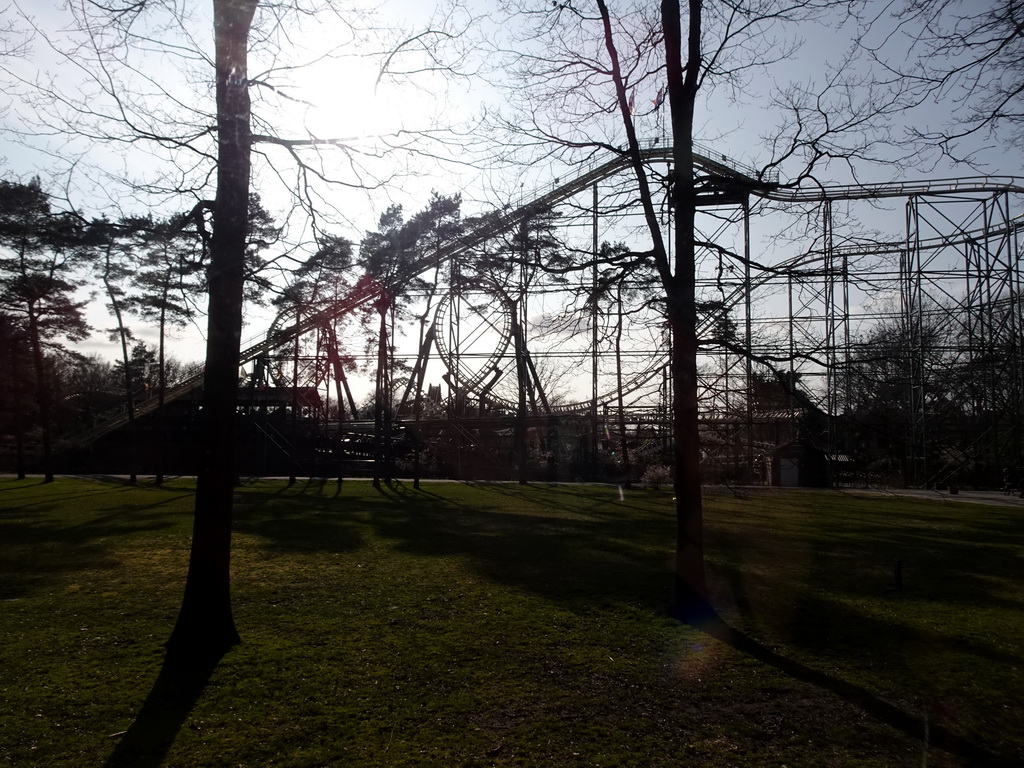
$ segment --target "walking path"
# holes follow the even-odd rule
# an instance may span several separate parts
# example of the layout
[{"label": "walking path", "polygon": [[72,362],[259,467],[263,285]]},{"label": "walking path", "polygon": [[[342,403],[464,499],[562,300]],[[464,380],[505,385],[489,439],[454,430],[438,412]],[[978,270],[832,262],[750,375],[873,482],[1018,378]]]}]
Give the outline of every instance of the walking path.
[{"label": "walking path", "polygon": [[965,489],[961,489],[958,494],[952,494],[947,490],[907,489],[895,488],[841,488],[841,492],[853,495],[883,495],[929,499],[946,502],[963,502],[1018,507],[1024,508],[1024,499],[1020,498],[1019,491],[1007,496],[1000,491],[981,491]]}]

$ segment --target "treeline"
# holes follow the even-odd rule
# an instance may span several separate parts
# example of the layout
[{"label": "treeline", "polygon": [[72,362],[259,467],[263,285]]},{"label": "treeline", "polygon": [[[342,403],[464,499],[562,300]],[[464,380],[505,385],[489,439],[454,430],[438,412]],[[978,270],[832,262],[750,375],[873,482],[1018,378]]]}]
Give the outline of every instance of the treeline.
[{"label": "treeline", "polygon": [[[102,410],[166,386],[179,375],[182,365],[167,354],[165,343],[169,331],[196,319],[205,286],[204,264],[208,238],[202,210],[161,220],[153,217],[87,218],[74,211],[57,209],[37,178],[27,183],[0,181],[0,350],[5,364],[0,369],[0,448],[15,457],[13,464],[20,476],[27,470],[29,452],[41,451],[41,467],[48,480],[52,478],[52,454],[59,437],[93,421]],[[84,355],[74,346],[95,333],[105,333],[118,349],[116,364],[99,357]],[[109,309],[110,327],[91,328],[85,309],[98,300]],[[151,348],[135,338],[139,322],[156,326],[159,342]]]},{"label": "treeline", "polygon": [[883,321],[853,341],[847,375],[837,377],[848,422],[845,437],[851,450],[859,454],[869,476],[880,479],[902,476],[907,483],[929,487],[966,484],[996,488],[1008,472],[1016,483],[1020,479],[1021,431],[1021,352],[1018,303],[1014,297],[993,295],[982,301],[954,300],[927,302],[910,315]]},{"label": "treeline", "polygon": [[[86,218],[75,211],[60,210],[37,178],[28,182],[0,181],[0,461],[8,471],[41,471],[51,480],[54,454],[65,438],[90,427],[119,409],[131,418],[134,408],[201,370],[201,362],[182,363],[168,352],[168,342],[184,325],[205,323],[210,207],[202,204],[190,211],[164,218],[141,216]],[[254,194],[250,199],[245,298],[250,305],[273,305],[279,313],[272,332],[315,314],[328,314],[331,304],[365,294],[376,296],[348,316],[326,319],[294,344],[326,360],[329,365],[317,380],[300,382],[337,391],[334,409],[357,415],[358,408],[348,383],[360,346],[375,370],[374,414],[380,429],[387,429],[396,389],[415,375],[394,357],[397,324],[416,323],[421,344],[425,338],[427,315],[436,302],[439,271],[415,275],[411,265],[461,232],[460,197],[434,194],[423,210],[405,219],[400,205],[391,205],[358,245],[341,236],[321,233],[306,251],[281,244],[282,229]],[[297,374],[280,361],[263,361],[264,384],[291,386]],[[79,352],[77,343],[102,333],[111,343],[111,358]],[[96,301],[107,307],[108,327],[92,327],[96,315],[85,310]],[[144,327],[158,342],[149,345],[139,338]]]}]

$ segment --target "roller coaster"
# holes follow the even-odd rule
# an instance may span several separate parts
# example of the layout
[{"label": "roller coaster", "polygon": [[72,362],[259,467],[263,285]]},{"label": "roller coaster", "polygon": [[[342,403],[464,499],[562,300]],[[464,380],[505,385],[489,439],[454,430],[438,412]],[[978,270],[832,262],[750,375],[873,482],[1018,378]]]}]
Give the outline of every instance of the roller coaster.
[{"label": "roller coaster", "polygon": [[[737,481],[779,482],[780,448],[808,441],[824,456],[826,482],[840,482],[839,465],[858,465],[862,477],[923,486],[970,480],[979,484],[1022,459],[1024,360],[1019,199],[1024,185],[1012,176],[790,188],[700,144],[694,146],[694,165],[703,189],[699,202],[704,240],[715,245],[698,253],[702,388],[708,473]],[[458,236],[411,261],[389,284],[434,274],[438,300],[422,313],[419,339],[408,353],[394,353],[386,379],[406,383],[402,392],[388,390],[375,423],[342,401],[340,387],[333,409],[319,401],[299,407],[294,392],[331,392],[323,335],[378,299],[388,286],[367,284],[304,316],[280,314],[266,334],[244,346],[239,361],[254,387],[293,393],[290,408],[321,447],[304,451],[310,466],[317,451],[336,454],[345,447],[367,465],[382,461],[379,446],[382,419],[391,437],[412,434],[417,456],[429,453],[439,474],[499,476],[532,459],[535,476],[566,478],[605,476],[621,469],[624,452],[657,464],[669,451],[670,373],[659,305],[644,274],[609,285],[595,265],[578,273],[572,286],[525,258],[496,277],[474,267],[479,255],[543,214],[562,230],[565,248],[598,257],[599,239],[635,237],[629,220],[635,194],[629,154],[618,153],[576,168],[572,176],[478,218]],[[863,427],[863,363],[888,333],[896,418],[883,440]],[[903,201],[900,232],[842,240],[835,219],[858,201]],[[769,249],[751,233],[751,216],[796,209],[813,225],[771,259],[751,253]],[[939,391],[937,367],[962,367],[971,380],[967,399]],[[74,437],[73,448],[83,448],[126,425],[123,412]],[[641,152],[655,179],[667,179],[672,147],[648,145]],[[166,392],[164,401],[193,399],[202,385],[201,369]],[[955,327],[954,343],[937,350],[932,339],[936,326]],[[280,428],[273,443],[285,453],[299,453],[294,435]],[[767,375],[784,385],[769,397],[754,397]],[[157,408],[153,398],[134,409],[138,419]],[[662,209],[663,227],[672,227],[668,206]]]}]

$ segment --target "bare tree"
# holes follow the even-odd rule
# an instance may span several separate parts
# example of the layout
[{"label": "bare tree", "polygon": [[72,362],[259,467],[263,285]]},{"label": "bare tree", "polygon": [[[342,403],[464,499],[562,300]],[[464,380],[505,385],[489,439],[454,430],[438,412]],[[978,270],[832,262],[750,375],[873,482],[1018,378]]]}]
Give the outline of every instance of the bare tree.
[{"label": "bare tree", "polygon": [[[219,653],[238,640],[230,608],[229,572],[235,405],[243,303],[247,288],[260,281],[245,263],[263,221],[250,209],[254,179],[277,182],[278,197],[295,216],[288,245],[281,244],[267,268],[290,269],[305,262],[305,249],[327,230],[327,219],[347,221],[334,189],[374,190],[396,174],[389,154],[398,148],[411,151],[435,134],[404,125],[388,134],[366,138],[325,135],[305,119],[316,104],[336,101],[336,94],[301,87],[306,67],[352,55],[361,35],[369,30],[387,51],[382,78],[410,78],[431,69],[431,49],[453,38],[446,19],[422,33],[378,34],[359,10],[320,3],[309,7],[270,0],[214,0],[212,26],[201,27],[202,13],[168,0],[115,1],[68,0],[71,21],[63,29],[46,29],[27,11],[21,17],[43,52],[61,64],[61,78],[52,78],[5,59],[0,64],[20,96],[21,141],[63,164],[68,190],[87,187],[119,210],[119,217],[138,199],[179,212],[187,209],[210,251],[207,272],[209,307],[204,389],[202,465],[197,493],[193,548],[181,614],[169,647],[187,654]],[[315,51],[303,45],[328,19],[332,35],[326,50]],[[61,141],[59,152],[44,144],[48,136]]]},{"label": "bare tree", "polygon": [[218,654],[239,641],[232,614],[230,595],[230,567],[232,498],[235,482],[235,417],[250,211],[251,111],[248,76],[249,35],[258,0],[214,0],[217,143],[217,186],[213,209],[213,231],[210,243],[208,332],[203,395],[203,450],[197,488],[191,556],[182,607],[167,648],[187,655]]},{"label": "bare tree", "polygon": [[[884,74],[899,82],[906,108],[922,112],[923,125],[911,125],[908,131],[916,146],[926,152],[935,146],[954,161],[969,160],[978,145],[970,140],[1000,138],[1010,145],[1018,145],[1024,134],[1024,6],[1017,0],[992,0],[988,2],[964,2],[960,0],[906,0],[887,5],[875,16],[862,16],[866,27],[860,43],[874,55],[880,77]],[[937,106],[938,124],[933,124]]]},{"label": "bare tree", "polygon": [[[628,161],[650,246],[636,253],[657,275],[670,333],[677,526],[675,577],[671,609],[678,618],[696,618],[710,612],[704,573],[697,360],[703,342],[697,294],[697,263],[708,256],[744,265],[744,256],[703,235],[696,216],[711,195],[724,191],[713,171],[695,171],[695,140],[700,112],[716,102],[750,99],[752,79],[790,58],[798,47],[790,27],[827,18],[830,24],[846,22],[852,5],[821,0],[747,0],[704,5],[700,0],[663,0],[656,9],[645,4],[596,0],[592,3],[509,3],[523,31],[508,53],[518,89],[513,113],[503,125],[519,141],[505,140],[506,146],[551,158],[578,158],[614,151]],[[886,121],[900,106],[896,84],[871,85],[870,74],[843,57],[816,77],[794,84],[783,82],[759,103],[777,112],[779,125],[764,138],[768,161],[745,174],[748,185],[776,184],[773,173],[787,168],[792,186],[810,181],[837,162],[848,175],[889,148]],[[645,115],[657,120],[671,149],[671,171],[660,174],[646,161],[637,123]],[[674,225],[670,240],[666,237],[656,196],[666,193]]]}]

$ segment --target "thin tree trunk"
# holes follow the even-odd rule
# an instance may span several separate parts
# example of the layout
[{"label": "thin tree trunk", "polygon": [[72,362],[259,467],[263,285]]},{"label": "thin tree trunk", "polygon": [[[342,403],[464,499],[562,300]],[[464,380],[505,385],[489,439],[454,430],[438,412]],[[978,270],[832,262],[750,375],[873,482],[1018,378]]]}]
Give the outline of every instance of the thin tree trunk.
[{"label": "thin tree trunk", "polygon": [[334,380],[336,395],[337,405],[339,413],[339,422],[344,420],[345,405],[342,382],[343,374],[336,333],[332,321],[325,326],[324,329],[327,335],[327,352]]},{"label": "thin tree trunk", "polygon": [[159,441],[155,482],[159,487],[164,481],[164,469],[166,462],[166,446],[167,416],[165,410],[166,388],[166,375],[165,338],[167,291],[165,286],[162,301],[159,324],[158,363],[158,417]]},{"label": "thin tree trunk", "polygon": [[670,334],[673,405],[673,426],[677,532],[673,594],[670,605],[673,615],[685,620],[695,619],[709,614],[703,559],[703,518],[701,494],[699,432],[697,416],[695,269],[694,225],[696,202],[693,171],[692,126],[701,65],[701,0],[688,0],[689,20],[686,69],[683,65],[680,0],[663,0],[660,5],[665,50],[668,99],[671,115],[674,175],[670,191],[672,207],[676,213],[676,269],[672,268],[652,197],[618,59],[609,11],[604,0],[596,0],[604,28],[605,44],[611,60],[611,70],[645,218],[653,242],[652,257],[665,291]]},{"label": "thin tree trunk", "polygon": [[625,489],[631,488],[631,477],[632,471],[628,443],[627,427],[624,403],[622,373],[621,352],[623,327],[621,282],[617,286],[617,316],[615,342],[617,401],[619,416],[618,420],[620,436]]},{"label": "thin tree trunk", "polygon": [[430,349],[434,342],[436,331],[436,326],[432,323],[424,338],[420,348],[420,352],[418,360],[418,369],[415,373],[414,410],[414,421],[416,428],[414,451],[414,488],[419,489],[420,485],[421,463],[421,456],[420,423],[422,415],[423,387],[425,377],[426,361]]},{"label": "thin tree trunk", "polygon": [[394,367],[395,363],[394,350],[392,343],[395,337],[395,324],[396,302],[391,301],[388,310],[388,344],[385,349],[386,355],[386,365],[385,394],[383,414],[384,452],[384,467],[386,484],[390,485],[394,478],[394,431]]},{"label": "thin tree trunk", "polygon": [[337,386],[342,387],[338,391],[339,410],[342,410],[342,389],[343,391],[353,420],[359,418],[358,410],[342,364],[336,328],[332,324],[327,326],[329,332],[330,342],[329,348],[332,352],[334,359],[333,363]]},{"label": "thin tree trunk", "polygon": [[198,479],[189,571],[180,613],[168,645],[168,652],[197,659],[221,654],[240,640],[233,618],[230,591],[231,525],[234,487],[235,417],[244,279],[244,263],[248,225],[251,124],[251,112],[247,78],[247,42],[258,0],[214,0],[218,169],[209,270],[209,308],[206,365],[204,379],[202,464]]},{"label": "thin tree trunk", "polygon": [[676,260],[674,273],[667,299],[669,324],[672,334],[673,402],[673,430],[675,438],[675,482],[677,521],[677,537],[674,584],[671,611],[677,618],[692,621],[709,615],[703,553],[703,514],[701,484],[698,406],[696,309],[695,298],[695,222],[696,200],[693,169],[692,131],[701,60],[701,0],[688,0],[689,17],[686,67],[682,61],[682,33],[679,0],[662,0],[661,6],[672,131],[675,178],[671,193],[676,214],[675,245]]},{"label": "thin tree trunk", "polygon": [[51,395],[45,369],[45,359],[43,354],[41,333],[35,308],[30,305],[28,313],[28,324],[29,338],[36,381],[36,392],[42,436],[43,462],[44,483],[50,483],[54,481],[52,461],[51,400]]},{"label": "thin tree trunk", "polygon": [[121,349],[124,374],[124,383],[128,420],[129,452],[128,462],[131,484],[135,484],[137,480],[136,466],[137,444],[135,427],[134,400],[129,352],[127,343],[128,331],[123,322],[121,307],[109,278],[110,266],[110,250],[108,246],[105,256],[105,271],[102,278],[116,320]]},{"label": "thin tree trunk", "polygon": [[518,461],[518,481],[520,485],[528,484],[529,475],[528,466],[527,392],[527,374],[525,360],[525,344],[519,318],[520,308],[517,301],[512,307],[512,329],[516,361],[518,391],[515,436],[515,450]]},{"label": "thin tree trunk", "polygon": [[[333,374],[334,383],[336,394],[338,418],[337,439],[333,467],[336,471],[339,487],[343,480],[342,459],[345,412],[345,407],[341,377],[343,376],[342,368],[333,321],[326,323],[323,328],[326,338],[326,352],[328,357],[329,369]],[[328,383],[328,395],[330,389]]]},{"label": "thin tree trunk", "polygon": [[384,305],[377,309],[380,315],[377,368],[375,387],[374,421],[375,443],[375,456],[373,474],[373,487],[380,488],[382,475],[386,473],[385,463],[387,459],[385,447],[385,419],[384,415],[385,399],[388,395],[386,383],[387,369],[387,309]]},{"label": "thin tree trunk", "polygon": [[[292,384],[290,438],[291,438],[290,473],[288,484],[293,486],[296,482],[298,471],[297,451],[298,439],[298,411],[299,407],[298,398],[300,335],[296,333],[293,348],[293,369]],[[296,328],[300,327],[301,321],[301,309],[296,305]]]},{"label": "thin tree trunk", "polygon": [[12,387],[14,426],[16,449],[16,471],[18,480],[24,480],[26,476],[26,465],[24,431],[23,400],[23,393],[20,373],[21,363],[18,351],[18,341],[16,337],[12,337],[10,344],[10,372],[12,379]]}]

